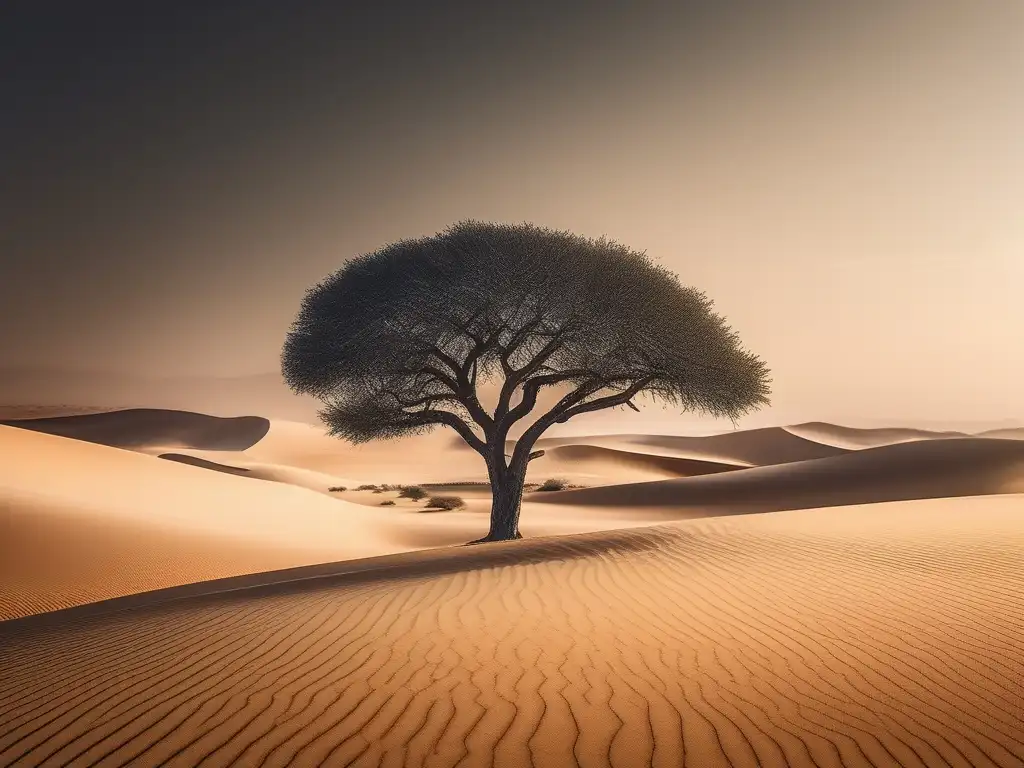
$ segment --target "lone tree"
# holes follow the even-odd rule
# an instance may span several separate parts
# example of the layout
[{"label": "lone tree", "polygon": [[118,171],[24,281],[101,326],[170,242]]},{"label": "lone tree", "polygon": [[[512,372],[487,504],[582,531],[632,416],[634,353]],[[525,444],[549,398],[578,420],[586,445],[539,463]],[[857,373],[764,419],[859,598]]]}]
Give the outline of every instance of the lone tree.
[{"label": "lone tree", "polygon": [[[466,221],[432,237],[396,242],[354,259],[308,291],[283,347],[282,366],[285,379],[295,393],[313,395],[325,404],[319,415],[334,435],[356,443],[426,432],[441,424],[454,429],[486,462],[493,498],[487,542],[519,538],[518,522],[528,462],[544,452],[532,449],[545,430],[581,414],[623,405],[638,409],[632,400],[641,394],[684,409],[733,419],[768,402],[770,378],[764,362],[748,352],[702,292],[680,285],[677,276],[639,252],[605,239],[594,240],[530,225],[504,225]],[[481,404],[477,384],[497,376],[502,385],[492,410]],[[543,388],[558,387],[567,394],[528,423]],[[515,425],[526,426],[509,456],[505,443]]]}]

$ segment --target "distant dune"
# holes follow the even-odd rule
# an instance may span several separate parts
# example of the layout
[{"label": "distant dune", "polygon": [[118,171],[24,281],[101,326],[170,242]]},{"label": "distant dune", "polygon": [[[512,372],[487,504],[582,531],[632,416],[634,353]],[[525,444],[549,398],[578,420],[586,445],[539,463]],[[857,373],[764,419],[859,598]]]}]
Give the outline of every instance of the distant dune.
[{"label": "distant dune", "polygon": [[606,482],[613,478],[617,479],[624,474],[639,474],[663,477],[687,477],[731,471],[746,466],[726,463],[610,448],[597,445],[564,445],[548,449],[546,456],[550,466],[557,465],[578,472],[590,472]]},{"label": "distant dune", "polygon": [[67,404],[55,404],[51,405],[0,405],[0,422],[7,422],[19,420],[49,418],[70,416],[94,413],[102,413],[119,410],[127,410],[126,406],[107,407],[101,406],[90,406]]},{"label": "distant dune", "polygon": [[250,462],[265,465],[296,467],[339,478],[359,478],[361,482],[378,483],[406,483],[486,480],[486,468],[481,457],[463,443],[453,442],[453,433],[446,429],[439,429],[429,434],[407,438],[354,445],[328,435],[323,427],[288,421],[272,421],[270,430],[266,437],[238,458],[245,467]]},{"label": "distant dune", "polygon": [[927,439],[941,439],[967,437],[967,433],[954,431],[935,431],[905,428],[883,428],[863,429],[847,427],[821,422],[809,422],[785,427],[788,432],[803,438],[824,444],[853,450]]},{"label": "distant dune", "polygon": [[538,450],[575,445],[593,445],[621,450],[638,451],[726,464],[756,466],[772,465],[841,455],[847,452],[844,448],[819,443],[793,434],[781,427],[742,430],[715,435],[696,437],[664,435],[604,435],[554,438],[543,438],[536,443]]},{"label": "distant dune", "polygon": [[197,413],[156,409],[130,409],[117,411],[48,418],[6,421],[0,424],[120,448],[137,448],[149,446],[180,447],[208,450],[240,451],[252,447],[268,433],[271,424],[266,418],[251,416],[224,418]]},{"label": "distant dune", "polygon": [[980,433],[976,436],[981,437],[1000,439],[1011,439],[1024,440],[1024,428],[1007,428],[1005,429],[996,429]]},{"label": "distant dune", "polygon": [[689,514],[710,515],[759,512],[926,498],[1024,492],[1024,442],[980,438],[899,443],[821,459],[745,469],[708,476],[637,483],[528,495],[531,502],[596,507],[660,507],[672,518]]},{"label": "distant dune", "polygon": [[[20,414],[9,416],[5,412],[15,407],[68,408],[62,404],[73,404],[65,413],[96,409],[117,410],[132,408],[152,408],[198,412],[222,416],[257,414],[273,419],[287,419],[316,423],[319,405],[311,398],[297,396],[290,391],[277,371],[259,374],[228,377],[205,376],[153,377],[110,371],[89,371],[55,368],[0,369],[0,418],[23,418]],[[57,414],[47,413],[42,415],[63,415],[59,409]]]},{"label": "distant dune", "polygon": [[180,599],[116,611],[116,602],[92,613],[0,624],[0,765],[403,766],[686,766],[1020,766],[1024,758],[1024,582],[1021,496],[902,503],[731,518],[406,555],[362,563],[360,572],[315,568],[301,581],[295,572],[263,576],[263,585],[196,598],[183,589]]}]

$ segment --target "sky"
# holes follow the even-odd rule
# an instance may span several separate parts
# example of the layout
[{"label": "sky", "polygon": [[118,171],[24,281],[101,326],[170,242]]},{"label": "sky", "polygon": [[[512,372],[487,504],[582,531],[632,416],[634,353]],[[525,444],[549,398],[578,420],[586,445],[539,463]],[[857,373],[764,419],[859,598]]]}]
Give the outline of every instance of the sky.
[{"label": "sky", "polygon": [[525,1],[514,3],[61,2],[11,1],[0,12],[0,355],[3,367],[119,371],[156,376],[240,376],[277,370],[281,344],[306,289],[352,257],[394,240],[432,234],[463,218],[532,223],[618,240],[650,255],[708,294],[744,341],[773,371],[772,422],[1024,420],[1024,98],[1024,4],[1016,0],[907,0],[638,3]]}]

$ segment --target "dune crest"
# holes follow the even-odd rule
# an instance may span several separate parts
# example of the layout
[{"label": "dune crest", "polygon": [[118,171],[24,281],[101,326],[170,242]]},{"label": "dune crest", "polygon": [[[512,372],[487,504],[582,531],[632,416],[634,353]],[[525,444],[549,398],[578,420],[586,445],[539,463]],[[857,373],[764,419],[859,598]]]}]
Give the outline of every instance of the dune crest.
[{"label": "dune crest", "polygon": [[828,445],[854,450],[921,440],[958,438],[970,436],[966,433],[954,431],[938,431],[909,428],[853,428],[822,422],[808,422],[784,427],[786,431],[803,438]]},{"label": "dune crest", "polygon": [[609,484],[645,479],[660,479],[676,477],[690,477],[731,471],[746,466],[700,459],[684,458],[656,453],[584,444],[571,444],[547,449],[544,457],[535,461],[531,469],[532,477],[543,475],[563,475],[573,478],[579,478],[599,484]]},{"label": "dune crest", "polygon": [[740,430],[710,436],[640,435],[632,434],[542,438],[537,441],[537,448],[544,449],[575,445],[591,445],[623,450],[655,453],[663,455],[736,465],[757,466],[780,464],[841,455],[847,452],[844,448],[822,444],[796,435],[779,426],[747,430]]},{"label": "dune crest", "polygon": [[985,431],[976,436],[981,437],[1001,439],[1011,439],[1024,440],[1024,428],[1004,428]]},{"label": "dune crest", "polygon": [[270,422],[265,418],[253,416],[221,417],[192,412],[156,409],[129,409],[123,410],[33,419],[11,420],[0,423],[4,425],[113,447],[135,449],[151,446],[178,447],[208,450],[241,451],[251,447],[265,437],[270,428]]},{"label": "dune crest", "polygon": [[240,467],[216,462],[200,457],[187,454],[173,453],[158,453],[158,458],[172,461],[200,468],[246,477],[252,477],[251,469],[244,467]]},{"label": "dune crest", "polygon": [[661,508],[668,517],[676,519],[692,515],[715,515],[760,512],[928,498],[1024,492],[1024,443],[978,438],[901,443],[866,449],[827,458],[745,469],[713,475],[533,494],[528,497],[532,503],[604,507]]}]

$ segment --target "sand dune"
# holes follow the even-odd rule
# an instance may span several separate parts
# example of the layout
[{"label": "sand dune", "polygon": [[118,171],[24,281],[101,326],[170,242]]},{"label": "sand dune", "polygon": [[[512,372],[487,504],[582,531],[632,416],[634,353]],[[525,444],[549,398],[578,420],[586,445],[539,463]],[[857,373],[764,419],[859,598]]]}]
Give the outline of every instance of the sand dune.
[{"label": "sand dune", "polygon": [[216,462],[197,456],[187,454],[171,453],[159,453],[158,458],[172,461],[196,467],[225,473],[233,475],[253,477],[249,468],[224,464]]},{"label": "sand dune", "polygon": [[375,511],[296,487],[232,476],[132,452],[9,427],[0,427],[0,502],[4,527],[0,542],[0,618],[220,576],[399,551],[410,547],[393,543]]},{"label": "sand dune", "polygon": [[[363,483],[459,483],[486,481],[486,468],[481,458],[447,430],[406,439],[355,446],[327,435],[323,429],[301,423],[273,421],[265,438],[245,451],[215,453],[196,451],[170,453],[195,457],[194,465],[217,469],[216,464],[247,470],[247,476],[289,482],[321,490],[333,485],[353,486]],[[546,456],[532,463],[528,480],[539,482],[549,477],[560,476],[589,485],[697,475],[730,470],[745,465],[679,457],[649,446],[636,449],[579,443],[548,449]]]},{"label": "sand dune", "polygon": [[[422,513],[419,508],[379,508],[380,501],[397,496],[354,492],[327,495],[326,490],[337,479],[294,467],[253,465],[250,478],[139,453],[11,427],[0,428],[0,587],[0,620],[144,591],[233,575],[462,543],[486,534],[488,495],[470,500],[467,511]],[[616,512],[597,517],[569,508],[523,521],[524,535],[545,535],[607,529],[658,521],[659,516]]]},{"label": "sand dune", "polygon": [[878,428],[868,429],[854,428],[821,422],[808,422],[785,427],[786,431],[803,438],[824,444],[853,450],[920,440],[968,437],[966,433],[954,431],[936,431],[906,428]]},{"label": "sand dune", "polygon": [[688,515],[720,515],[940,497],[1024,492],[1024,444],[1013,441],[973,438],[913,442],[870,448],[829,458],[747,469],[700,477],[635,483],[567,491],[529,494],[529,501],[540,504],[564,504],[592,507],[658,507],[674,520]]},{"label": "sand dune", "polygon": [[1024,428],[1007,428],[1005,429],[996,429],[980,433],[976,436],[981,437],[1003,439],[1013,439],[1024,440]]},{"label": "sand dune", "polygon": [[330,488],[340,486],[355,487],[363,481],[323,473],[297,467],[250,462],[239,456],[240,463],[225,464],[212,459],[219,454],[196,455],[192,453],[155,453],[160,458],[175,461],[197,467],[255,479],[288,484],[324,493],[328,492]]},{"label": "sand dune", "polygon": [[545,456],[532,468],[536,474],[555,473],[581,475],[603,483],[614,482],[627,482],[624,478],[635,479],[642,477],[660,478],[687,477],[731,471],[746,466],[719,462],[604,447],[586,444],[557,446],[548,450]]},{"label": "sand dune", "polygon": [[841,455],[847,452],[844,448],[822,444],[796,435],[779,426],[697,437],[662,435],[602,435],[579,437],[543,438],[537,442],[537,448],[544,450],[573,445],[590,445],[637,452],[644,452],[734,465],[763,466]]},{"label": "sand dune", "polygon": [[666,766],[1021,766],[1024,758],[1024,575],[1019,566],[1024,540],[1021,497],[990,497],[850,507],[841,516],[824,509],[701,521],[637,530],[526,541],[391,558],[388,569],[306,580],[144,606],[123,612],[0,624],[0,765],[323,765]]},{"label": "sand dune", "polygon": [[155,377],[110,371],[88,371],[60,368],[0,368],[0,403],[20,405],[30,403],[40,406],[52,406],[68,403],[92,406],[103,406],[105,410],[128,408],[158,408],[208,413],[220,416],[236,416],[254,413],[270,417],[316,423],[319,404],[313,398],[297,396],[288,389],[279,371],[231,377],[203,376]]},{"label": "sand dune", "polygon": [[89,406],[66,404],[56,404],[52,405],[0,405],[0,422],[19,420],[48,418],[72,416],[97,413],[104,413],[117,410],[126,410],[126,406],[111,407]]},{"label": "sand dune", "polygon": [[249,416],[225,418],[190,412],[155,409],[129,409],[116,411],[47,418],[7,421],[4,425],[120,448],[137,448],[149,446],[182,447],[211,450],[241,451],[254,445],[265,437],[270,427],[270,421],[261,417]]},{"label": "sand dune", "polygon": [[310,470],[334,477],[359,479],[369,483],[405,483],[486,480],[486,469],[482,459],[449,430],[439,429],[429,434],[396,440],[354,445],[327,435],[324,428],[297,422],[273,421],[266,437],[236,458],[225,457],[226,463],[248,466],[252,463]]}]

